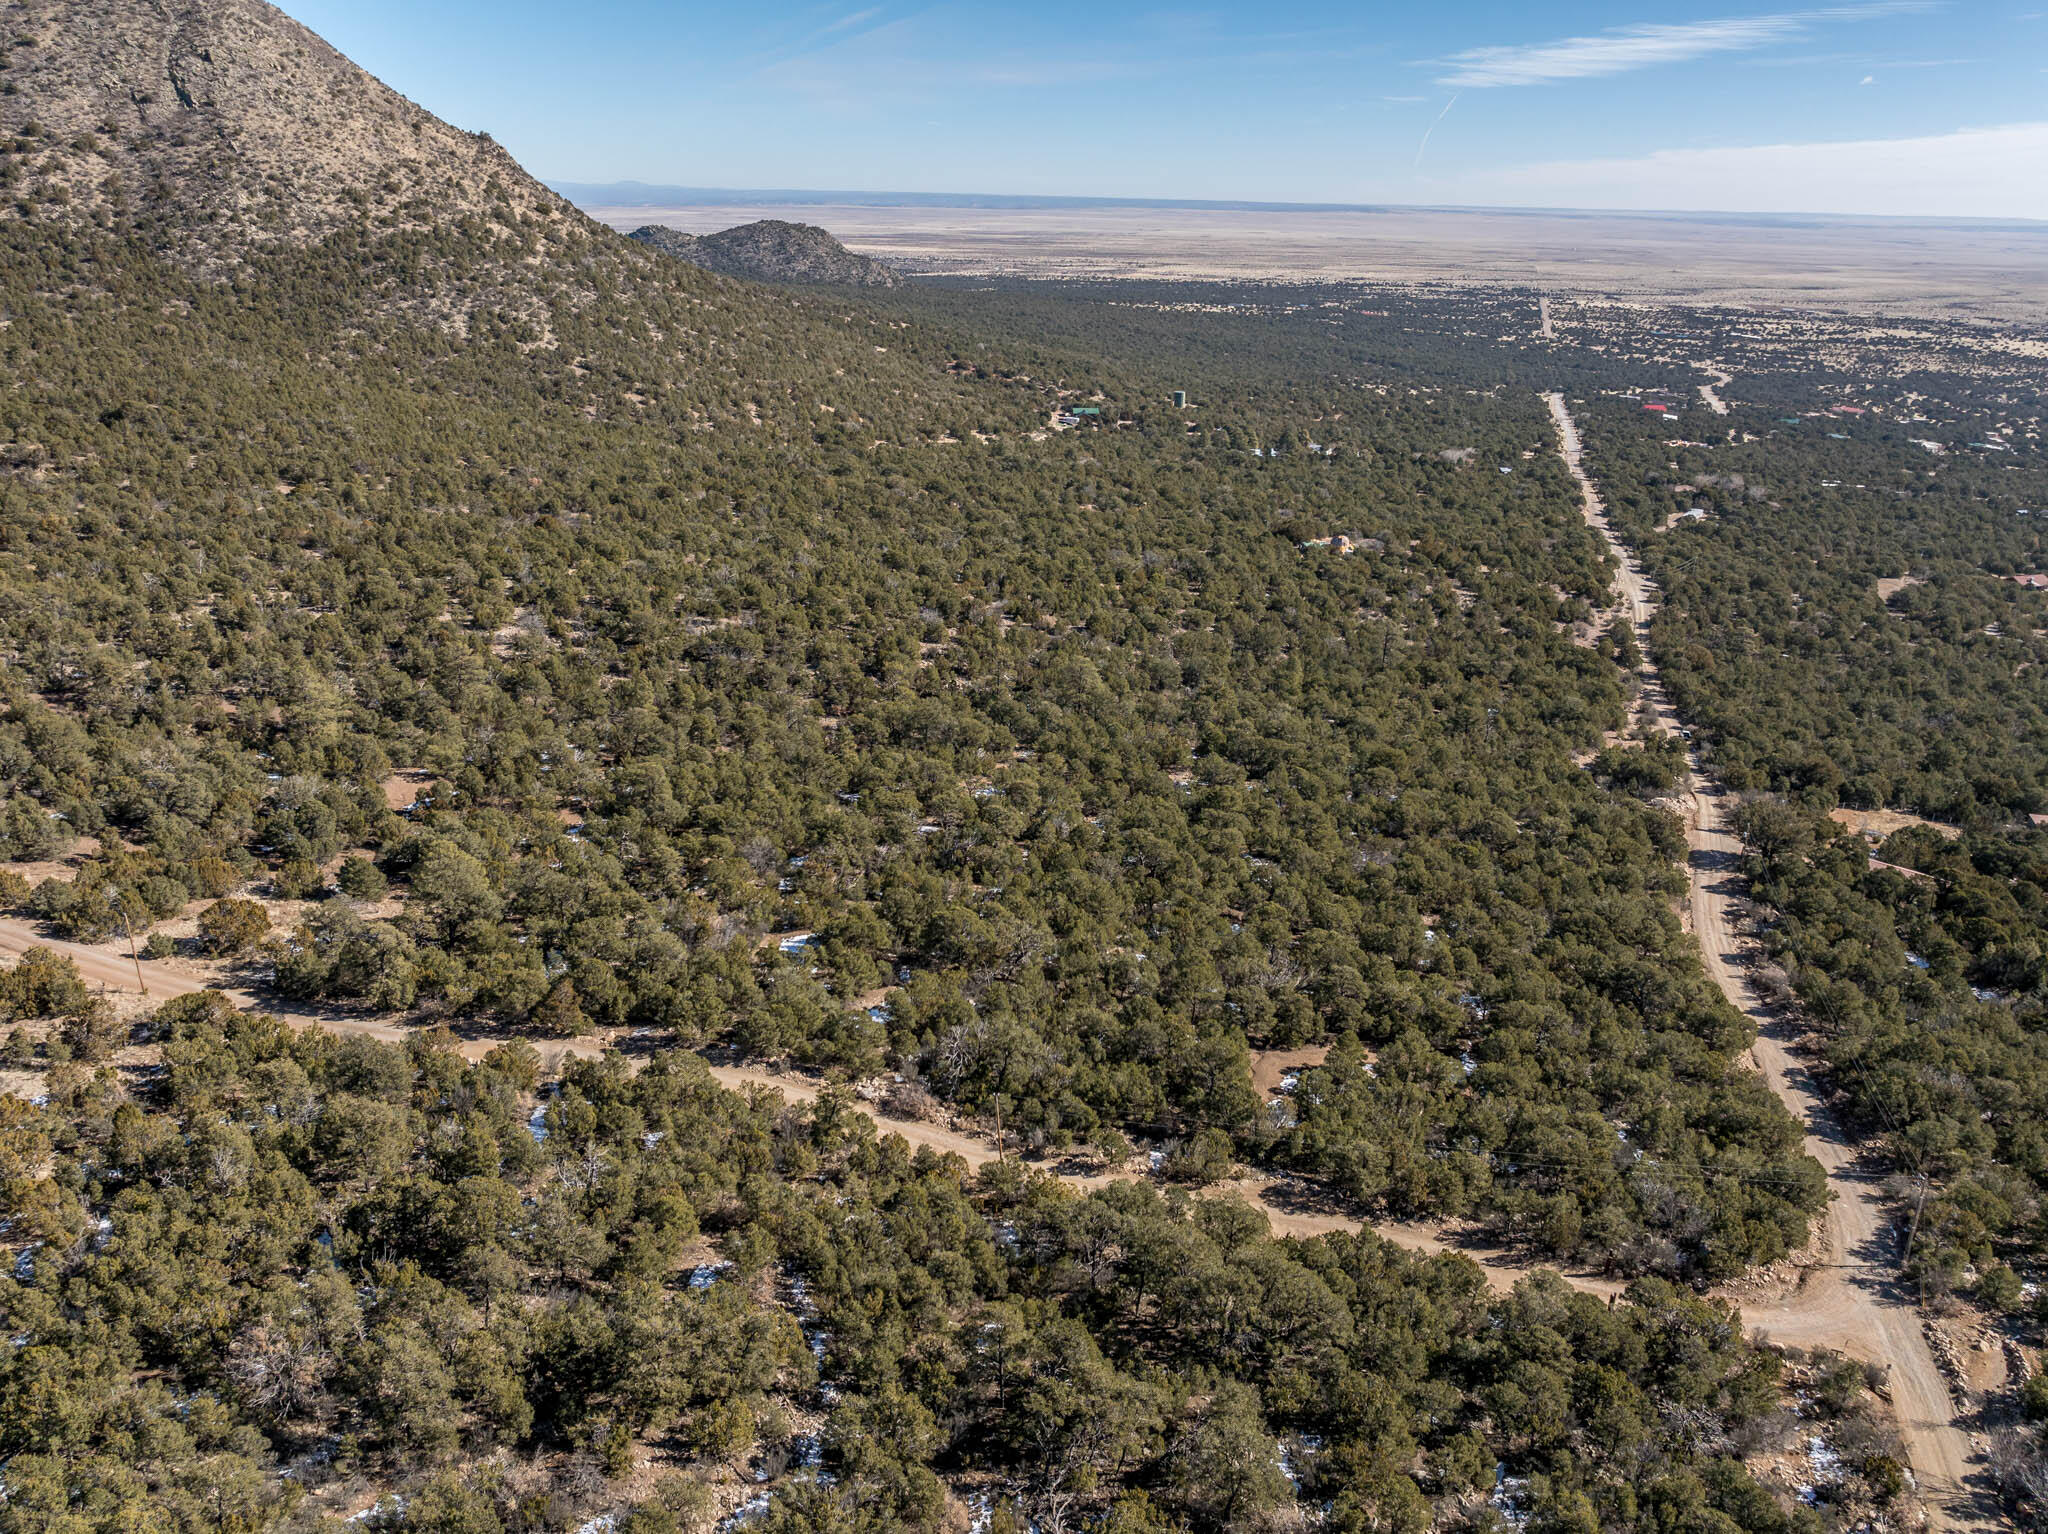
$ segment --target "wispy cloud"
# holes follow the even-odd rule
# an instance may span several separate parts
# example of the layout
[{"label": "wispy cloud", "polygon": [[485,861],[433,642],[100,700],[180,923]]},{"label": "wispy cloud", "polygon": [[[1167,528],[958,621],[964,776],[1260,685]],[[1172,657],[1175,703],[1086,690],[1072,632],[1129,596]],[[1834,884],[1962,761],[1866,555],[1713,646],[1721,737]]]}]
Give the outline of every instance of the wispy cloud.
[{"label": "wispy cloud", "polygon": [[1707,22],[1635,25],[1595,36],[1569,38],[1541,44],[1491,46],[1469,50],[1446,59],[1436,83],[1461,89],[1533,85],[1572,79],[1611,75],[1650,66],[1681,62],[1716,53],[1748,50],[1797,35],[1802,25],[1790,16]]},{"label": "wispy cloud", "polygon": [[1815,23],[1866,19],[1929,8],[1922,0],[1878,0],[1874,3],[1748,17],[1673,23],[1641,23],[1599,33],[1530,44],[1495,45],[1466,50],[1437,61],[1437,83],[1455,89],[1525,86],[1617,74],[1648,67],[1683,62],[1715,54],[1750,51],[1803,35]]},{"label": "wispy cloud", "polygon": [[818,35],[823,36],[841,32],[871,20],[881,13],[881,7],[876,6],[851,13],[823,27]]},{"label": "wispy cloud", "polygon": [[915,18],[921,12],[916,0],[906,5],[899,0],[884,0],[886,2],[854,10],[825,21],[816,21],[800,33],[778,39],[746,61],[757,70],[786,64],[852,43]]},{"label": "wispy cloud", "polygon": [[1433,119],[1425,130],[1417,149],[1413,169],[1419,170],[1424,153],[1434,132],[1447,116],[1459,98],[1459,93],[1451,96],[1440,113]]},{"label": "wispy cloud", "polygon": [[2025,122],[1921,137],[1665,150],[1634,158],[1568,161],[1510,166],[1444,184],[1444,190],[1463,201],[1629,209],[1865,214],[2048,219],[2048,122]]}]

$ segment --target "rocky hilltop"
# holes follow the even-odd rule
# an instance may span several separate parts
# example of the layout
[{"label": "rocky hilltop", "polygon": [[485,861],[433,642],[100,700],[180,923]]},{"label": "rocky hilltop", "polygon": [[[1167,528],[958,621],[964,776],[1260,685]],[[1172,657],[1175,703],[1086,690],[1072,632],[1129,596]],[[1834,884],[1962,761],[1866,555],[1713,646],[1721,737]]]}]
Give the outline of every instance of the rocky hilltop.
[{"label": "rocky hilltop", "polygon": [[630,238],[671,256],[728,276],[767,281],[893,288],[904,280],[894,269],[877,260],[850,251],[822,227],[779,220],[763,220],[700,237],[667,227],[648,225],[632,231]]},{"label": "rocky hilltop", "polygon": [[459,131],[378,81],[307,29],[259,0],[18,0],[4,8],[5,49],[0,49],[0,131],[8,140],[0,218],[51,217],[151,231],[171,254],[195,254],[200,265],[232,265],[246,253],[277,243],[312,245],[345,227],[396,234],[475,219],[481,232],[526,243],[587,239],[591,229],[580,213],[524,172],[490,137]]}]

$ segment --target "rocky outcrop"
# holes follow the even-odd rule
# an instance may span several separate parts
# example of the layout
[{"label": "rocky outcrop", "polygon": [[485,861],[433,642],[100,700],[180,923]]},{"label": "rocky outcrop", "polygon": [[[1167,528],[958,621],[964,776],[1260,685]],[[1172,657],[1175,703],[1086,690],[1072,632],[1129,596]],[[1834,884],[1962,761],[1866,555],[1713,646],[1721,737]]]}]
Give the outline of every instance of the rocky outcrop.
[{"label": "rocky outcrop", "polygon": [[259,0],[18,0],[6,8],[7,47],[0,49],[0,134],[6,137],[0,217],[57,219],[144,230],[173,255],[196,254],[201,265],[225,266],[276,241],[309,246],[347,226],[387,232],[446,227],[465,220],[531,244],[559,234],[585,242],[591,227],[579,212],[527,174],[491,138],[452,127],[367,74],[310,31]]},{"label": "rocky outcrop", "polygon": [[902,282],[900,274],[880,261],[851,252],[825,230],[816,226],[777,220],[763,220],[700,237],[653,224],[634,230],[629,237],[663,253],[728,276],[775,282],[894,288]]}]

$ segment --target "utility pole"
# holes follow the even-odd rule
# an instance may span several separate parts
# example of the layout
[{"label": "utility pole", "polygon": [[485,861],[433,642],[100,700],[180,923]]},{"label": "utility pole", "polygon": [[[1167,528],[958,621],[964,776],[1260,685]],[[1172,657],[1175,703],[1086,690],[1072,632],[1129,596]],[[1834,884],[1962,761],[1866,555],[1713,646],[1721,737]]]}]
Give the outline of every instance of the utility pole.
[{"label": "utility pole", "polygon": [[1911,1254],[1921,1218],[1926,1191],[1926,1179],[1924,1174],[1916,1174],[1916,1201],[1901,1258],[1902,1265],[1910,1261]]},{"label": "utility pole", "polygon": [[111,897],[122,918],[124,931],[131,949],[131,960],[134,966],[138,988],[145,999],[149,996],[149,991],[140,967],[139,954],[137,950],[127,909],[117,892]]}]

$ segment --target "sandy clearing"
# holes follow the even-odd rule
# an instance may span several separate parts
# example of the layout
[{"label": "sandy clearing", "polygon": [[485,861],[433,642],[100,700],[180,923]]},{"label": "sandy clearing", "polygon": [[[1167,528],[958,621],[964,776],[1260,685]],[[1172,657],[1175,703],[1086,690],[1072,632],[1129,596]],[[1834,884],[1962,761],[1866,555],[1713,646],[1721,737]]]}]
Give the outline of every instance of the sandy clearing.
[{"label": "sandy clearing", "polygon": [[[88,986],[118,994],[134,995],[140,978],[142,993],[152,1004],[214,988],[245,1010],[267,1012],[300,1027],[316,1026],[337,1034],[364,1036],[400,1045],[425,1030],[385,1018],[357,1017],[336,1011],[298,1008],[241,984],[223,984],[211,976],[194,973],[169,963],[133,959],[123,946],[115,943],[92,945],[70,942],[45,935],[34,922],[0,918],[0,959],[15,960],[29,947],[43,947],[74,961]],[[602,1040],[586,1037],[574,1039],[528,1039],[540,1056],[545,1070],[556,1070],[567,1057],[595,1058],[605,1052]],[[457,1047],[466,1059],[479,1060],[504,1039],[495,1037],[459,1038]]]},{"label": "sandy clearing", "polygon": [[397,769],[382,782],[381,788],[387,808],[395,812],[410,809],[418,795],[432,781],[432,775],[423,768]]},{"label": "sandy clearing", "polygon": [[1327,1044],[1294,1048],[1257,1050],[1250,1051],[1251,1076],[1254,1087],[1263,1098],[1270,1098],[1281,1091],[1283,1079],[1290,1073],[1320,1067],[1327,1059],[1331,1046]]},{"label": "sandy clearing", "polygon": [[1896,832],[1911,826],[1923,826],[1933,830],[1946,839],[1953,840],[1961,835],[1961,826],[1934,821],[1908,813],[1884,809],[1866,810],[1839,807],[1830,811],[1828,818],[1837,824],[1875,840],[1883,840]]},{"label": "sandy clearing", "polygon": [[1716,369],[1709,369],[1713,382],[1700,384],[1697,389],[1703,402],[1716,415],[1728,415],[1728,406],[1717,391],[1728,386],[1732,381],[1732,374]]}]

